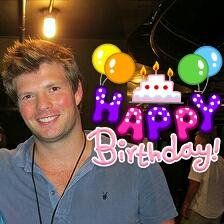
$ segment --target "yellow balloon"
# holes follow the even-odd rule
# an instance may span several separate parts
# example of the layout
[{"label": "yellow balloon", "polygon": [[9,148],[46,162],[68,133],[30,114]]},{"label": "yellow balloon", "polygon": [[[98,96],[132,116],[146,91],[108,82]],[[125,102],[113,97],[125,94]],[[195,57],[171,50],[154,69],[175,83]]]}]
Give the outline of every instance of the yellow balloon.
[{"label": "yellow balloon", "polygon": [[108,79],[113,82],[118,84],[122,84],[127,82],[131,79],[134,74],[135,70],[135,63],[131,56],[125,53],[118,53],[111,55],[107,60],[105,64],[105,73]]},{"label": "yellow balloon", "polygon": [[121,50],[116,46],[112,44],[103,44],[99,46],[94,50],[92,57],[92,63],[94,67],[99,73],[104,74],[105,74],[105,70],[104,69],[106,60],[112,55],[116,53],[121,52]]}]

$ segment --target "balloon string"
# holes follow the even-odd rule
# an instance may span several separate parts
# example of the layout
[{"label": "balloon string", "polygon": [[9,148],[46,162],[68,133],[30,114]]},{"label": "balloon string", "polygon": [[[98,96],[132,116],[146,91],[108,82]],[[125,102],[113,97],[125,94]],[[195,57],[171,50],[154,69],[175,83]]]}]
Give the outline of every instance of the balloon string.
[{"label": "balloon string", "polygon": [[206,84],[205,85],[203,91],[202,89],[202,94],[203,94],[207,87],[208,83],[209,77],[207,76]]},{"label": "balloon string", "polygon": [[102,85],[103,87],[105,83],[107,79],[107,78],[103,81]]},{"label": "balloon string", "polygon": [[100,85],[101,87],[102,79],[103,74],[100,74]]},{"label": "balloon string", "polygon": [[200,91],[200,85],[198,83],[198,91]]}]

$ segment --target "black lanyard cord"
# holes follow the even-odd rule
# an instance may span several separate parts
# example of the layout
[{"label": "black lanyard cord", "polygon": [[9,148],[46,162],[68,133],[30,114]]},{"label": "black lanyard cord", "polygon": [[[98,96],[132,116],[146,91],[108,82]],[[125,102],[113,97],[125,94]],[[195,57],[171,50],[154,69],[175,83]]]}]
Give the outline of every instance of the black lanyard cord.
[{"label": "black lanyard cord", "polygon": [[[80,154],[74,167],[70,176],[69,180],[68,180],[63,192],[58,201],[53,211],[50,224],[53,224],[54,219],[59,203],[64,195],[65,192],[70,183],[71,180],[74,174],[77,167],[85,149],[86,145],[86,137],[84,133],[84,142],[82,150]],[[42,224],[42,219],[41,215],[40,206],[38,195],[36,184],[34,176],[34,170],[35,152],[35,147],[33,148],[32,161],[31,173],[33,185],[35,193],[37,208],[38,209],[39,223]]]}]

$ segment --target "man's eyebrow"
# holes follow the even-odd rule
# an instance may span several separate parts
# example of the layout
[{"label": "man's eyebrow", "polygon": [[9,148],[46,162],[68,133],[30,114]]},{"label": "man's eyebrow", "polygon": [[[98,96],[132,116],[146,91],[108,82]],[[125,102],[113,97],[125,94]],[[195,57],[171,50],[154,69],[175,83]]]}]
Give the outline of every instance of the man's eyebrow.
[{"label": "man's eyebrow", "polygon": [[25,91],[23,92],[22,92],[18,94],[17,93],[18,97],[20,97],[24,95],[29,95],[33,93],[32,91]]},{"label": "man's eyebrow", "polygon": [[58,82],[51,82],[45,85],[47,86],[44,87],[48,88],[52,87],[56,85],[60,85],[64,84],[60,81]]},{"label": "man's eyebrow", "polygon": [[[63,82],[60,81],[56,82],[52,81],[51,83],[51,81],[49,82],[44,85],[45,90],[46,89],[50,88],[54,86],[61,85],[59,86],[63,85]],[[22,91],[19,93],[17,93],[18,97],[22,97],[20,96],[31,94],[35,92],[35,90],[32,90],[28,91]]]}]

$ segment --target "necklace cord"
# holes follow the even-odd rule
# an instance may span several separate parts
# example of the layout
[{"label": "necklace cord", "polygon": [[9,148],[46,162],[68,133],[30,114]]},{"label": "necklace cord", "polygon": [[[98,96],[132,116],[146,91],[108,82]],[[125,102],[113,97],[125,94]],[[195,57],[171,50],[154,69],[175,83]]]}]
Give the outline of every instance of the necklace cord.
[{"label": "necklace cord", "polygon": [[[58,201],[54,209],[52,214],[51,221],[50,223],[53,224],[54,218],[59,204],[67,188],[68,187],[78,165],[81,158],[85,149],[86,145],[86,137],[84,132],[84,142],[82,150],[80,154],[74,167],[70,176],[69,180],[68,180],[63,192]],[[42,224],[42,218],[41,216],[40,205],[37,190],[36,184],[34,176],[34,168],[35,152],[35,148],[33,148],[32,161],[31,175],[36,198],[36,200],[38,211],[39,220],[40,224]]]},{"label": "necklace cord", "polygon": [[39,219],[40,224],[42,224],[42,220],[40,210],[40,206],[38,197],[36,185],[34,177],[34,171],[33,173],[34,167],[34,150],[33,148],[32,159],[32,165],[31,172],[32,180],[34,188],[36,199],[37,206]]}]

